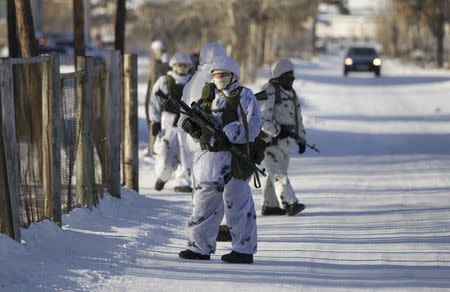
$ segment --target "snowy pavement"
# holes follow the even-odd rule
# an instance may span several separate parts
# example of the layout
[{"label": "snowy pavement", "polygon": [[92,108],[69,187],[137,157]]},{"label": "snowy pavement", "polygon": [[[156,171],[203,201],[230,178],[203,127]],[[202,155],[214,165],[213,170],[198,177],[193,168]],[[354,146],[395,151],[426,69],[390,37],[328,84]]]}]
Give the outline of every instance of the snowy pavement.
[{"label": "snowy pavement", "polygon": [[[50,222],[35,224],[23,232],[23,241],[20,245],[0,234],[0,291],[212,291],[336,291],[359,290],[410,291],[450,290],[450,72],[418,69],[386,60],[380,79],[368,73],[353,73],[347,78],[342,77],[340,58],[325,56],[313,63],[296,62],[298,80],[293,84],[303,98],[303,113],[309,141],[321,149],[320,155],[309,151],[303,156],[294,155],[290,169],[291,181],[300,199],[307,207],[298,217],[258,217],[259,243],[254,265],[236,265],[221,263],[220,256],[230,250],[230,243],[219,243],[217,253],[207,262],[180,260],[176,254],[186,247],[182,229],[191,211],[191,196],[173,192],[170,182],[162,192],[154,192],[153,161],[143,157],[140,167],[140,194],[124,189],[121,201],[107,196],[94,211],[78,209],[63,217],[63,231]],[[141,70],[140,103],[140,137],[142,157],[147,139],[144,110],[145,72]],[[261,69],[261,78],[251,87],[257,90],[268,75],[267,69]],[[260,214],[261,190],[254,190],[254,199]]]}]

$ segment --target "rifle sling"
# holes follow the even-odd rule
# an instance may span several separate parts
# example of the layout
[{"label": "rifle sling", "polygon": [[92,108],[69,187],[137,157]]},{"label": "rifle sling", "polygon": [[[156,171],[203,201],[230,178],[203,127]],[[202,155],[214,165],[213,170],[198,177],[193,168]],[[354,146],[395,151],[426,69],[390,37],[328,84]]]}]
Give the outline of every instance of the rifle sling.
[{"label": "rifle sling", "polygon": [[[253,163],[254,163],[251,155],[250,154],[249,130],[247,118],[247,115],[244,110],[239,100],[238,102],[238,106],[241,112],[242,119],[245,131],[246,141],[247,158]],[[261,187],[261,183],[259,178],[259,174],[256,170],[254,173],[254,185],[257,189]],[[228,100],[229,97],[222,91],[224,90],[220,90],[225,99]]]}]

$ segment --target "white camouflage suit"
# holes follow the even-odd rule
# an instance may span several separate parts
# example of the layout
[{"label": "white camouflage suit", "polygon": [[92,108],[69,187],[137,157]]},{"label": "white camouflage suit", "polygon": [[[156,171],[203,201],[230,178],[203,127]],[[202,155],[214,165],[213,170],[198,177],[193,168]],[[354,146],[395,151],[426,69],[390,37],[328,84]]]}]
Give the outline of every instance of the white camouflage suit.
[{"label": "white camouflage suit", "polygon": [[[161,130],[156,139],[154,146],[154,151],[156,155],[154,164],[156,177],[163,181],[168,181],[175,172],[175,186],[191,186],[191,181],[190,175],[191,169],[191,165],[185,163],[184,155],[182,145],[180,145],[180,139],[181,131],[177,126],[177,114],[163,110],[163,106],[166,101],[161,95],[168,95],[166,76],[161,76],[156,82],[152,90],[150,101],[150,112],[151,122],[161,122]],[[175,80],[176,84],[186,84],[192,76],[189,74],[181,76],[171,70],[167,74],[172,76]]]},{"label": "white camouflage suit", "polygon": [[[182,99],[186,104],[190,106],[192,102],[199,100],[202,94],[203,85],[211,81],[211,76],[210,72],[212,64],[215,58],[222,56],[226,56],[225,50],[222,45],[216,42],[208,43],[201,49],[199,59],[199,67],[190,80],[184,87]],[[184,150],[184,156],[182,155],[183,162],[187,165],[193,165],[193,153],[200,150],[199,145],[188,135],[183,131],[181,131],[181,138],[180,143]],[[185,116],[181,115],[178,125],[180,125],[185,118]]]},{"label": "white camouflage suit", "polygon": [[[291,204],[298,201],[295,195],[295,192],[290,183],[287,171],[289,166],[290,154],[293,145],[297,147],[296,141],[292,137],[287,137],[283,139],[278,139],[277,143],[266,148],[264,161],[267,169],[268,175],[263,191],[263,206],[284,208],[283,203]],[[264,86],[268,99],[260,101],[262,118],[262,132],[268,136],[265,142],[269,142],[280,134],[281,125],[288,125],[294,128],[296,123],[295,119],[297,118],[298,128],[298,136],[305,138],[304,126],[302,120],[300,100],[296,97],[294,89],[287,90],[279,86],[280,90],[279,92],[280,96],[279,100],[276,99],[276,90],[274,84],[268,83]],[[297,108],[297,114],[294,112]]]},{"label": "white camouflage suit", "polygon": [[[191,251],[205,255],[215,253],[216,247],[216,239],[221,221],[225,213],[226,220],[232,234],[232,250],[243,254],[256,254],[257,247],[256,213],[249,183],[250,179],[242,180],[231,177],[231,153],[227,151],[211,152],[204,150],[196,153],[194,159],[193,173],[194,181],[194,206],[192,214],[186,225],[186,236],[188,240],[188,247]],[[249,133],[249,141],[253,142],[255,138],[260,132],[261,122],[260,112],[258,103],[253,93],[250,89],[243,87],[240,96],[240,102],[247,117]],[[231,143],[241,144],[246,143],[245,129],[241,113],[238,108],[238,120],[227,124],[222,128]],[[213,117],[220,125],[222,113],[218,110],[225,108],[226,101],[223,95],[216,89],[212,104]],[[229,95],[231,91],[241,85],[236,82],[224,90],[225,94]]]}]

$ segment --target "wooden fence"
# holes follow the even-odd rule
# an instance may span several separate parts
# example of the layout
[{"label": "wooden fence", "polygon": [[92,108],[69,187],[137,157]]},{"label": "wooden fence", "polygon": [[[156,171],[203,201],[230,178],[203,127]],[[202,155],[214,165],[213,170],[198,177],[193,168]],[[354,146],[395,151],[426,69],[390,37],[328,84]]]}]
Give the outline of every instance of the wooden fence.
[{"label": "wooden fence", "polygon": [[[61,227],[62,221],[61,213],[70,211],[72,205],[71,199],[63,200],[61,194],[62,141],[68,118],[62,115],[63,79],[73,77],[75,81],[73,88],[79,108],[71,131],[76,131],[76,138],[69,143],[74,143],[75,157],[76,197],[74,206],[84,206],[90,208],[97,203],[102,192],[107,190],[112,196],[120,197],[121,181],[121,167],[123,171],[123,181],[126,186],[138,191],[137,99],[137,60],[135,55],[126,55],[122,58],[118,51],[106,51],[104,64],[95,67],[93,57],[78,57],[76,70],[71,76],[60,74],[58,55],[43,56],[27,59],[1,59],[0,64],[0,191],[0,230],[20,242],[20,227],[26,227],[33,222],[50,219]],[[42,114],[42,118],[37,122],[21,123],[21,117],[32,116],[34,111]],[[95,160],[99,161],[101,172],[100,182],[96,181]],[[33,181],[22,177],[33,172]],[[33,154],[24,163],[24,153]],[[72,177],[72,166],[69,164],[69,176]],[[37,193],[30,193],[31,184]],[[29,85],[22,85],[21,79],[31,86],[25,89]],[[25,210],[31,210],[29,215]]]}]

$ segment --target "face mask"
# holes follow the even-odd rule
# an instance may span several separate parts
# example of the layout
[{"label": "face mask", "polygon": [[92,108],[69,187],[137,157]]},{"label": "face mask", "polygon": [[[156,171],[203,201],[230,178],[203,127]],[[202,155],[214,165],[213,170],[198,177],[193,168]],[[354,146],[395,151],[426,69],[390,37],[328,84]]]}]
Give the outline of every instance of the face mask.
[{"label": "face mask", "polygon": [[182,64],[178,64],[173,67],[173,71],[177,74],[182,76],[187,74],[189,70],[189,66]]},{"label": "face mask", "polygon": [[230,75],[231,76],[221,77],[214,77],[214,83],[219,90],[223,90],[224,89],[230,85],[232,76]]},{"label": "face mask", "polygon": [[295,79],[293,72],[287,72],[279,77],[278,79],[281,86],[286,89],[292,89],[292,86]]}]

